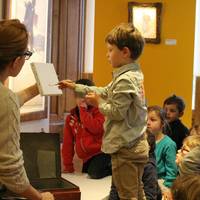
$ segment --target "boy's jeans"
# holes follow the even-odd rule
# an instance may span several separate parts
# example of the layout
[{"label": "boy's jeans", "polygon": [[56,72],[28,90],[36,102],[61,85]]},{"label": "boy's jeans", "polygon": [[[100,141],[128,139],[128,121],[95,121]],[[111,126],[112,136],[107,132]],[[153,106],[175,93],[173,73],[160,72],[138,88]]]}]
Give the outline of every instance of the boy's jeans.
[{"label": "boy's jeans", "polygon": [[143,136],[135,143],[133,147],[129,148],[122,148],[117,152],[113,154],[111,154],[112,166],[112,174],[113,182],[117,189],[120,199],[121,200],[146,200],[145,195],[143,189],[142,177],[144,168],[144,166],[148,160],[148,153],[149,149],[147,141],[145,137],[146,136]]}]

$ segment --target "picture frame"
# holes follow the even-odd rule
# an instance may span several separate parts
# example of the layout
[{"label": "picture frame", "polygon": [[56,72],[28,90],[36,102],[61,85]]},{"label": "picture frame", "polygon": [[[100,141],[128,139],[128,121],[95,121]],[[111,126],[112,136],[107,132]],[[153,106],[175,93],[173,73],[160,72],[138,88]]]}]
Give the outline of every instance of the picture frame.
[{"label": "picture frame", "polygon": [[[5,5],[7,11],[5,17],[6,18],[16,18],[26,25],[26,27],[29,33],[29,41],[28,48],[33,54],[30,59],[25,62],[23,67],[20,73],[17,77],[10,77],[8,80],[8,86],[12,91],[17,92],[24,89],[29,86],[36,82],[32,71],[30,65],[31,62],[50,62],[51,57],[51,53],[50,49],[51,45],[51,20],[52,0],[46,0],[42,1],[36,0],[20,0],[22,1],[14,0],[8,0]],[[47,114],[48,98],[38,95],[31,100],[24,104],[20,109],[21,121],[25,121],[36,120],[47,118]]]},{"label": "picture frame", "polygon": [[129,2],[128,5],[128,21],[132,23],[141,33],[145,39],[146,43],[153,43],[157,44],[161,42],[160,33],[161,35],[161,15],[162,3],[158,2],[154,3],[143,3],[133,2]]}]

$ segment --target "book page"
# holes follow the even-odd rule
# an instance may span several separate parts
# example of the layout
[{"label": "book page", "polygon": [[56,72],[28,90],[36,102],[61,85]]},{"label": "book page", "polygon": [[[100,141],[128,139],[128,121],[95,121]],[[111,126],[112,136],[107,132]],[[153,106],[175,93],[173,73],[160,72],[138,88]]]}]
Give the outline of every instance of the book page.
[{"label": "book page", "polygon": [[57,83],[59,82],[55,69],[52,63],[31,63],[32,70],[34,74],[41,96],[45,96],[62,95],[62,90],[58,88],[58,87]]}]

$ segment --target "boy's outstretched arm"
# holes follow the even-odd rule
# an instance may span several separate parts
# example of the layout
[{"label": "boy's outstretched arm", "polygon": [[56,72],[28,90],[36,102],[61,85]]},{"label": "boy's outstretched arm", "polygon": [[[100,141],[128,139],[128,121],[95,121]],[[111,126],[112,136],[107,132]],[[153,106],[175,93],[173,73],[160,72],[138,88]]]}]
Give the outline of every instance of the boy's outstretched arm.
[{"label": "boy's outstretched arm", "polygon": [[63,80],[59,82],[58,83],[58,87],[61,89],[67,88],[71,89],[75,89],[75,84],[76,86],[75,82],[74,82],[71,80]]},{"label": "boy's outstretched arm", "polygon": [[57,84],[60,89],[68,88],[71,89],[75,90],[75,92],[81,93],[85,95],[89,93],[90,92],[94,92],[96,93],[104,99],[108,98],[107,97],[107,94],[109,85],[105,87],[88,86],[80,84],[77,84],[71,80],[63,80],[57,83]]}]

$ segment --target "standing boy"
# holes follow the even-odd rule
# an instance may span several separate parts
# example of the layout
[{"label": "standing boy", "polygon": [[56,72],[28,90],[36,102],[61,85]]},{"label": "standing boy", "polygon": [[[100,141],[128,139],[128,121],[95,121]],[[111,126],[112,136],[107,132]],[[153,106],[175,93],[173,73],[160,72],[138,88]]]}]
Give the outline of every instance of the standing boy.
[{"label": "standing boy", "polygon": [[166,134],[176,143],[177,147],[177,149],[180,149],[182,146],[183,141],[185,137],[189,134],[189,131],[187,127],[183,124],[179,118],[183,117],[185,106],[184,100],[180,97],[175,95],[173,95],[169,97],[164,101],[163,107],[166,112],[166,117],[169,124],[169,127],[166,128],[166,130],[164,130],[165,134]]},{"label": "standing boy", "polygon": [[87,101],[94,106],[98,106],[101,113],[105,115],[106,119],[104,125],[105,131],[102,144],[102,151],[111,155],[112,165],[112,174],[113,182],[117,189],[121,200],[141,200],[146,199],[143,190],[142,178],[144,167],[148,159],[148,145],[144,133],[146,129],[146,111],[143,82],[143,75],[136,61],[141,54],[144,46],[144,39],[135,27],[131,24],[121,24],[115,28],[106,36],[107,50],[107,57],[114,69],[112,82],[107,86],[103,88],[95,87],[90,87],[77,84],[69,80],[64,80],[59,83],[60,88],[67,88],[75,89],[75,91],[85,93]]}]

